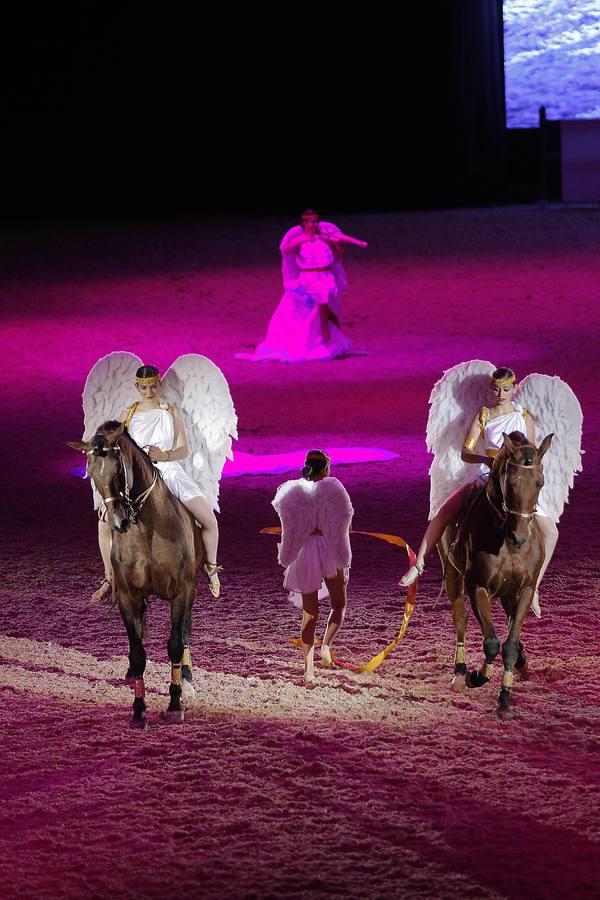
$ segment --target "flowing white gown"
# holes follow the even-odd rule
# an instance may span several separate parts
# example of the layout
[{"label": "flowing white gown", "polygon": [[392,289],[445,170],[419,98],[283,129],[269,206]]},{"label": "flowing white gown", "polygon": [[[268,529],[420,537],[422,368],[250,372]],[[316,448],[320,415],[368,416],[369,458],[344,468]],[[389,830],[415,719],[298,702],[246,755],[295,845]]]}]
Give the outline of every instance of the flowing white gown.
[{"label": "flowing white gown", "polygon": [[[273,501],[273,505],[279,516],[282,524],[282,540],[279,546],[278,562],[285,567],[284,587],[291,592],[308,593],[318,590],[325,578],[333,578],[339,569],[348,570],[351,564],[351,554],[349,531],[354,511],[349,496],[341,483],[335,478],[330,476],[314,482],[302,478],[286,482],[280,486]],[[321,531],[320,535],[312,534],[317,528]]]},{"label": "flowing white gown", "polygon": [[[330,340],[324,341],[322,335],[319,305],[328,304],[333,314],[339,318],[341,295],[347,286],[342,263],[334,254],[328,243],[317,236],[311,241],[304,243],[296,252],[286,253],[288,244],[303,233],[301,226],[295,226],[286,233],[281,244],[284,293],[269,323],[266,338],[252,354],[238,353],[235,358],[246,359],[256,362],[274,360],[292,363],[306,361],[324,361],[351,355],[360,355],[365,352],[354,349],[351,342],[333,322],[329,322]],[[321,221],[319,230],[332,236],[341,234],[334,224]]]}]

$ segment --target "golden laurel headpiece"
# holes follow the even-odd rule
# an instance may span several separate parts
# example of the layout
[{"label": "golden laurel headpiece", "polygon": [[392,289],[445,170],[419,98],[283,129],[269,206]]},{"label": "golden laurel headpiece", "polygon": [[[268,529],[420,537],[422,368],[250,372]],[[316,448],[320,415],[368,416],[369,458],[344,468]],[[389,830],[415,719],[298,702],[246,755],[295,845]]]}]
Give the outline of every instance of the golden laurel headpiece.
[{"label": "golden laurel headpiece", "polygon": [[154,385],[160,383],[160,374],[156,374],[158,375],[145,377],[136,378],[136,384],[141,385]]},{"label": "golden laurel headpiece", "polygon": [[513,376],[496,379],[492,378],[491,380],[493,385],[496,387],[510,387],[514,386],[517,382],[516,376],[513,372]]}]

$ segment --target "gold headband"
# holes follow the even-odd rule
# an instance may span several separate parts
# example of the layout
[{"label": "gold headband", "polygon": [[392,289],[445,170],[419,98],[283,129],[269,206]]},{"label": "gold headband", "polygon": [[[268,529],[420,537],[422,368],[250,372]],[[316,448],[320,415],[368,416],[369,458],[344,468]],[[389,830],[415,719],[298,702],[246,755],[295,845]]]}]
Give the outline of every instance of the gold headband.
[{"label": "gold headband", "polygon": [[514,386],[516,383],[516,377],[513,373],[512,377],[500,379],[496,379],[492,378],[492,384],[497,387],[501,387]]},{"label": "gold headband", "polygon": [[160,374],[157,375],[139,378],[136,378],[136,384],[141,385],[152,385],[160,383]]}]

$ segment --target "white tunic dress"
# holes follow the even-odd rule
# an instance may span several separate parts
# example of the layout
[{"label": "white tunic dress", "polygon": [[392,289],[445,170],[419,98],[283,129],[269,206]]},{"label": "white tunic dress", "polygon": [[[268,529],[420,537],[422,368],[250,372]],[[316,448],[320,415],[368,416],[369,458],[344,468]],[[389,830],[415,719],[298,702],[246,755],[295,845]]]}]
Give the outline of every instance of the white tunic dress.
[{"label": "white tunic dress", "polygon": [[[173,416],[165,403],[159,408],[147,411],[135,412],[128,426],[129,434],[138,445],[145,450],[150,446],[156,446],[165,452],[173,448],[175,436]],[[160,472],[167,487],[183,502],[196,497],[206,498],[192,478],[187,474],[179,461],[163,461],[153,463]],[[104,510],[102,499],[92,482],[95,509]]]},{"label": "white tunic dress", "polygon": [[[512,400],[512,411],[504,415],[489,418],[483,429],[482,435],[487,455],[495,456],[503,446],[503,435],[517,430],[527,436],[527,426],[526,421],[527,413],[521,405]],[[538,497],[536,515],[544,517],[549,516],[549,512],[545,509],[543,501],[543,486]],[[489,476],[487,469],[478,477],[486,480]]]},{"label": "white tunic dress", "polygon": [[[173,416],[165,406],[157,409],[139,412],[135,412],[128,428],[130,435],[143,450],[152,445],[166,452],[173,448],[175,436]],[[190,500],[195,497],[204,497],[198,486],[186,472],[179,461],[158,461],[153,464],[160,470],[163,480],[169,489],[183,502]]]},{"label": "white tunic dress", "polygon": [[[278,490],[272,503],[282,522],[282,540],[279,546],[279,563],[285,567],[284,587],[291,592],[310,593],[318,590],[325,578],[333,578],[339,569],[349,569],[351,562],[349,530],[354,510],[345,488],[336,478],[327,477],[315,482],[301,478],[284,483]],[[317,529],[321,531],[320,536],[312,533]]]}]

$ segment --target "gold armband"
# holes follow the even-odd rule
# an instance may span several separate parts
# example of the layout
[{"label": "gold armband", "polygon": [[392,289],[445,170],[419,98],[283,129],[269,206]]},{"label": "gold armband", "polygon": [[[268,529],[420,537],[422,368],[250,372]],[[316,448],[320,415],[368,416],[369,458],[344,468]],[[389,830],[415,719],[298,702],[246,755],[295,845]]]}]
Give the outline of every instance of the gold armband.
[{"label": "gold armband", "polygon": [[477,441],[477,439],[472,438],[468,438],[464,441],[463,448],[470,452],[473,451],[476,445]]},{"label": "gold armband", "polygon": [[492,448],[487,448],[485,452],[486,456],[487,456],[494,459],[498,456],[500,451],[496,449]]}]

